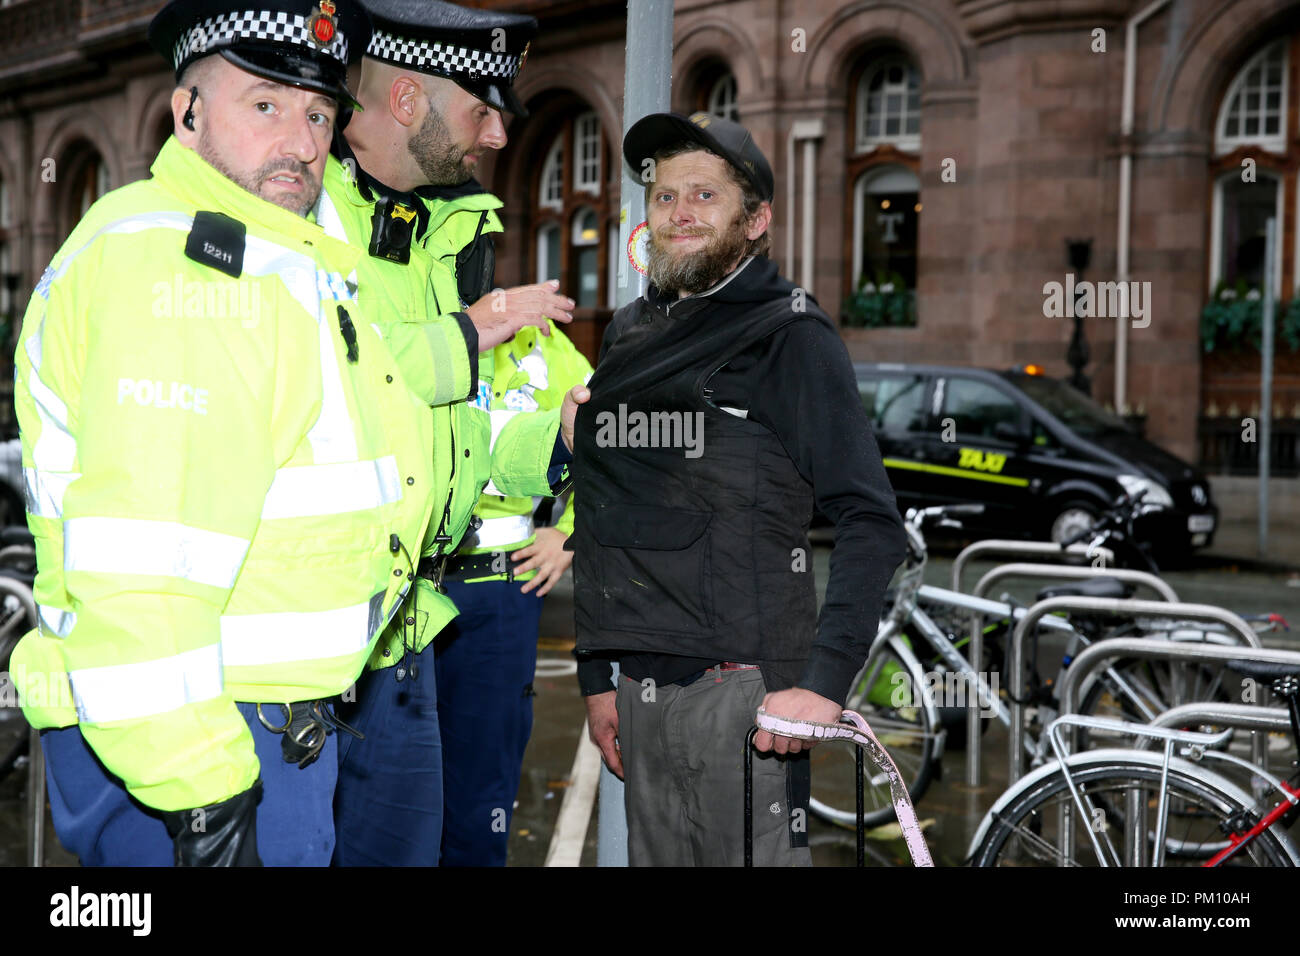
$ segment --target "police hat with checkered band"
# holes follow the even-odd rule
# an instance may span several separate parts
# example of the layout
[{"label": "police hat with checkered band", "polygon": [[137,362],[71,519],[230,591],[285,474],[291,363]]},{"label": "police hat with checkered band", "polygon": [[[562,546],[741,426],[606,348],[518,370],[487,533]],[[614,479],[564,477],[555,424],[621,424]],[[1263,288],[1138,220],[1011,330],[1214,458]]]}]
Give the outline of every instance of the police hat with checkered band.
[{"label": "police hat with checkered band", "polygon": [[528,115],[511,86],[526,58],[529,43],[537,33],[537,21],[531,16],[468,8],[439,0],[366,0],[375,27],[366,55],[397,66],[450,79],[489,106],[523,117]]},{"label": "police hat with checkered band", "polygon": [[370,18],[359,0],[172,0],[151,22],[148,33],[149,44],[173,64],[178,80],[186,67],[203,56],[218,53],[235,66],[266,79],[317,92],[336,99],[344,110],[358,104],[347,86],[347,66],[360,60],[371,35]]}]

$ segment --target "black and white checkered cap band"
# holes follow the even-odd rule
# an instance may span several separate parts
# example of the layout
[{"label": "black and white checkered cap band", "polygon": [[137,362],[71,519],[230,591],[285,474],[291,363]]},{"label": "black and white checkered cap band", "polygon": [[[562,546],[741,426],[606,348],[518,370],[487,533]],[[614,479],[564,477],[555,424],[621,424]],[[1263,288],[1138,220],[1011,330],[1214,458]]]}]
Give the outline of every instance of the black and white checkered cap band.
[{"label": "black and white checkered cap band", "polygon": [[422,72],[456,74],[475,73],[481,76],[500,77],[512,82],[520,67],[520,58],[518,54],[499,53],[434,41],[404,39],[376,28],[373,32],[366,54],[378,59],[411,67]]},{"label": "black and white checkered cap band", "polygon": [[223,48],[233,46],[240,40],[261,40],[301,47],[308,52],[315,53],[322,52],[346,65],[348,50],[347,40],[342,31],[336,30],[334,39],[323,47],[314,41],[309,29],[309,17],[283,12],[249,10],[216,16],[204,21],[183,35],[174,50],[174,66],[178,67],[193,53],[215,52]]}]

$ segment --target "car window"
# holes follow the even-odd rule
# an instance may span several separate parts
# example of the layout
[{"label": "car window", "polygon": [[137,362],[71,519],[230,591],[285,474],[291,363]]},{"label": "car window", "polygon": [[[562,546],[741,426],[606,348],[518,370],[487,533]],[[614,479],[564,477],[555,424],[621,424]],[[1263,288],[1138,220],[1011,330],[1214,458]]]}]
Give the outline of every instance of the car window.
[{"label": "car window", "polygon": [[1056,450],[1060,448],[1060,443],[1039,419],[1032,418],[1032,445],[1039,450]]},{"label": "car window", "polygon": [[871,420],[874,429],[893,431],[920,431],[925,429],[926,417],[923,403],[926,393],[926,379],[918,374],[880,377],[859,380],[859,387],[864,407]]},{"label": "car window", "polygon": [[957,434],[995,438],[995,427],[1002,422],[1017,425],[1021,420],[1021,410],[1014,400],[989,384],[972,379],[958,378],[948,378],[946,382],[942,413],[942,417],[954,419]]}]

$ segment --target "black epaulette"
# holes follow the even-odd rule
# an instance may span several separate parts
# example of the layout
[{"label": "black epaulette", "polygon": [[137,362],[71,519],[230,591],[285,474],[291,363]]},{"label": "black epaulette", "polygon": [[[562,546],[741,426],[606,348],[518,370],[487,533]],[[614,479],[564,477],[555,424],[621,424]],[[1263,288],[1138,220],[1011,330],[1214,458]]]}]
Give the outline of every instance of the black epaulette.
[{"label": "black epaulette", "polygon": [[187,240],[185,250],[187,256],[193,260],[237,278],[241,276],[246,244],[246,227],[244,223],[218,212],[199,211],[195,214],[192,228]]}]

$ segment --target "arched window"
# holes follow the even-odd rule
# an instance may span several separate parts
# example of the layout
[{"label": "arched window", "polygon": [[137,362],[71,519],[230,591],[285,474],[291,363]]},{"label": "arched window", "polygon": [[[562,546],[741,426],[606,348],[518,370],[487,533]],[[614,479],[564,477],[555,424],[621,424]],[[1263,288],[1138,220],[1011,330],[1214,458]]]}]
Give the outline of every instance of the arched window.
[{"label": "arched window", "polygon": [[887,143],[909,152],[920,151],[920,74],[909,58],[897,52],[873,59],[862,72],[856,88],[855,142],[857,151],[865,151]]},{"label": "arched window", "polygon": [[[1231,288],[1242,282],[1247,288],[1260,289],[1263,281],[1266,222],[1272,216],[1281,224],[1283,215],[1281,182],[1279,178],[1260,170],[1254,181],[1245,183],[1238,172],[1230,172],[1217,179],[1212,217],[1214,221],[1211,252],[1210,290],[1217,289],[1221,281]],[[1279,229],[1274,265],[1275,293],[1281,290],[1281,233]]]},{"label": "arched window", "polygon": [[85,215],[96,201],[111,190],[111,184],[107,167],[99,155],[95,154],[87,160],[75,182],[75,193],[78,197],[79,219]]},{"label": "arched window", "polygon": [[735,75],[727,69],[712,84],[708,91],[706,103],[706,110],[712,114],[739,123],[739,113],[737,105],[737,85]]},{"label": "arched window", "polygon": [[541,282],[551,279],[559,279],[561,270],[561,231],[558,224],[552,222],[542,225],[537,231],[537,258],[536,281]]},{"label": "arched window", "polygon": [[583,207],[573,215],[570,240],[575,256],[576,293],[572,293],[579,307],[595,307],[600,304],[598,297],[600,273],[599,268],[600,233],[598,216],[592,207]]},{"label": "arched window", "polygon": [[73,145],[64,154],[64,158],[55,166],[58,184],[68,183],[68,187],[60,206],[57,218],[58,232],[57,241],[61,244],[81,220],[92,205],[112,188],[107,166],[99,152],[87,142],[82,141]]},{"label": "arched window", "polygon": [[599,195],[601,184],[601,133],[599,120],[594,112],[588,112],[576,117],[574,124],[574,148],[576,159],[574,170],[575,175],[574,190]]},{"label": "arched window", "polygon": [[1288,68],[1300,48],[1300,33],[1271,42],[1244,61],[1225,90],[1216,116],[1214,131],[1214,157],[1209,164],[1213,185],[1211,205],[1207,294],[1217,296],[1221,287],[1262,291],[1266,220],[1276,218],[1278,241],[1274,259],[1275,293],[1282,299],[1290,298],[1300,285],[1300,243],[1293,234],[1300,219],[1300,201],[1291,209],[1284,199],[1294,188],[1300,161],[1287,150]]},{"label": "arched window", "polygon": [[598,115],[580,101],[573,101],[574,108],[563,112],[550,136],[543,135],[540,142],[549,144],[537,180],[532,204],[531,233],[537,280],[559,279],[562,292],[573,298],[580,309],[608,309],[614,292],[610,255],[617,242],[618,227],[613,218],[613,200],[606,195],[607,144]]},{"label": "arched window", "polygon": [[541,172],[539,204],[547,208],[561,209],[563,205],[563,137],[557,136],[546,156]]},{"label": "arched window", "polygon": [[740,122],[738,103],[738,85],[734,72],[725,60],[710,57],[691,69],[686,82],[691,92],[688,102],[683,105],[686,113],[704,112],[736,122]]},{"label": "arched window", "polygon": [[1239,71],[1223,101],[1216,129],[1216,153],[1221,155],[1243,145],[1251,145],[1278,153],[1285,153],[1286,82],[1287,40],[1280,40],[1259,52]]},{"label": "arched window", "polygon": [[919,180],[913,170],[900,165],[873,166],[858,177],[854,186],[853,270],[852,281],[855,290],[863,279],[873,284],[901,280],[905,290],[915,290],[917,275],[917,242],[921,209]]}]

